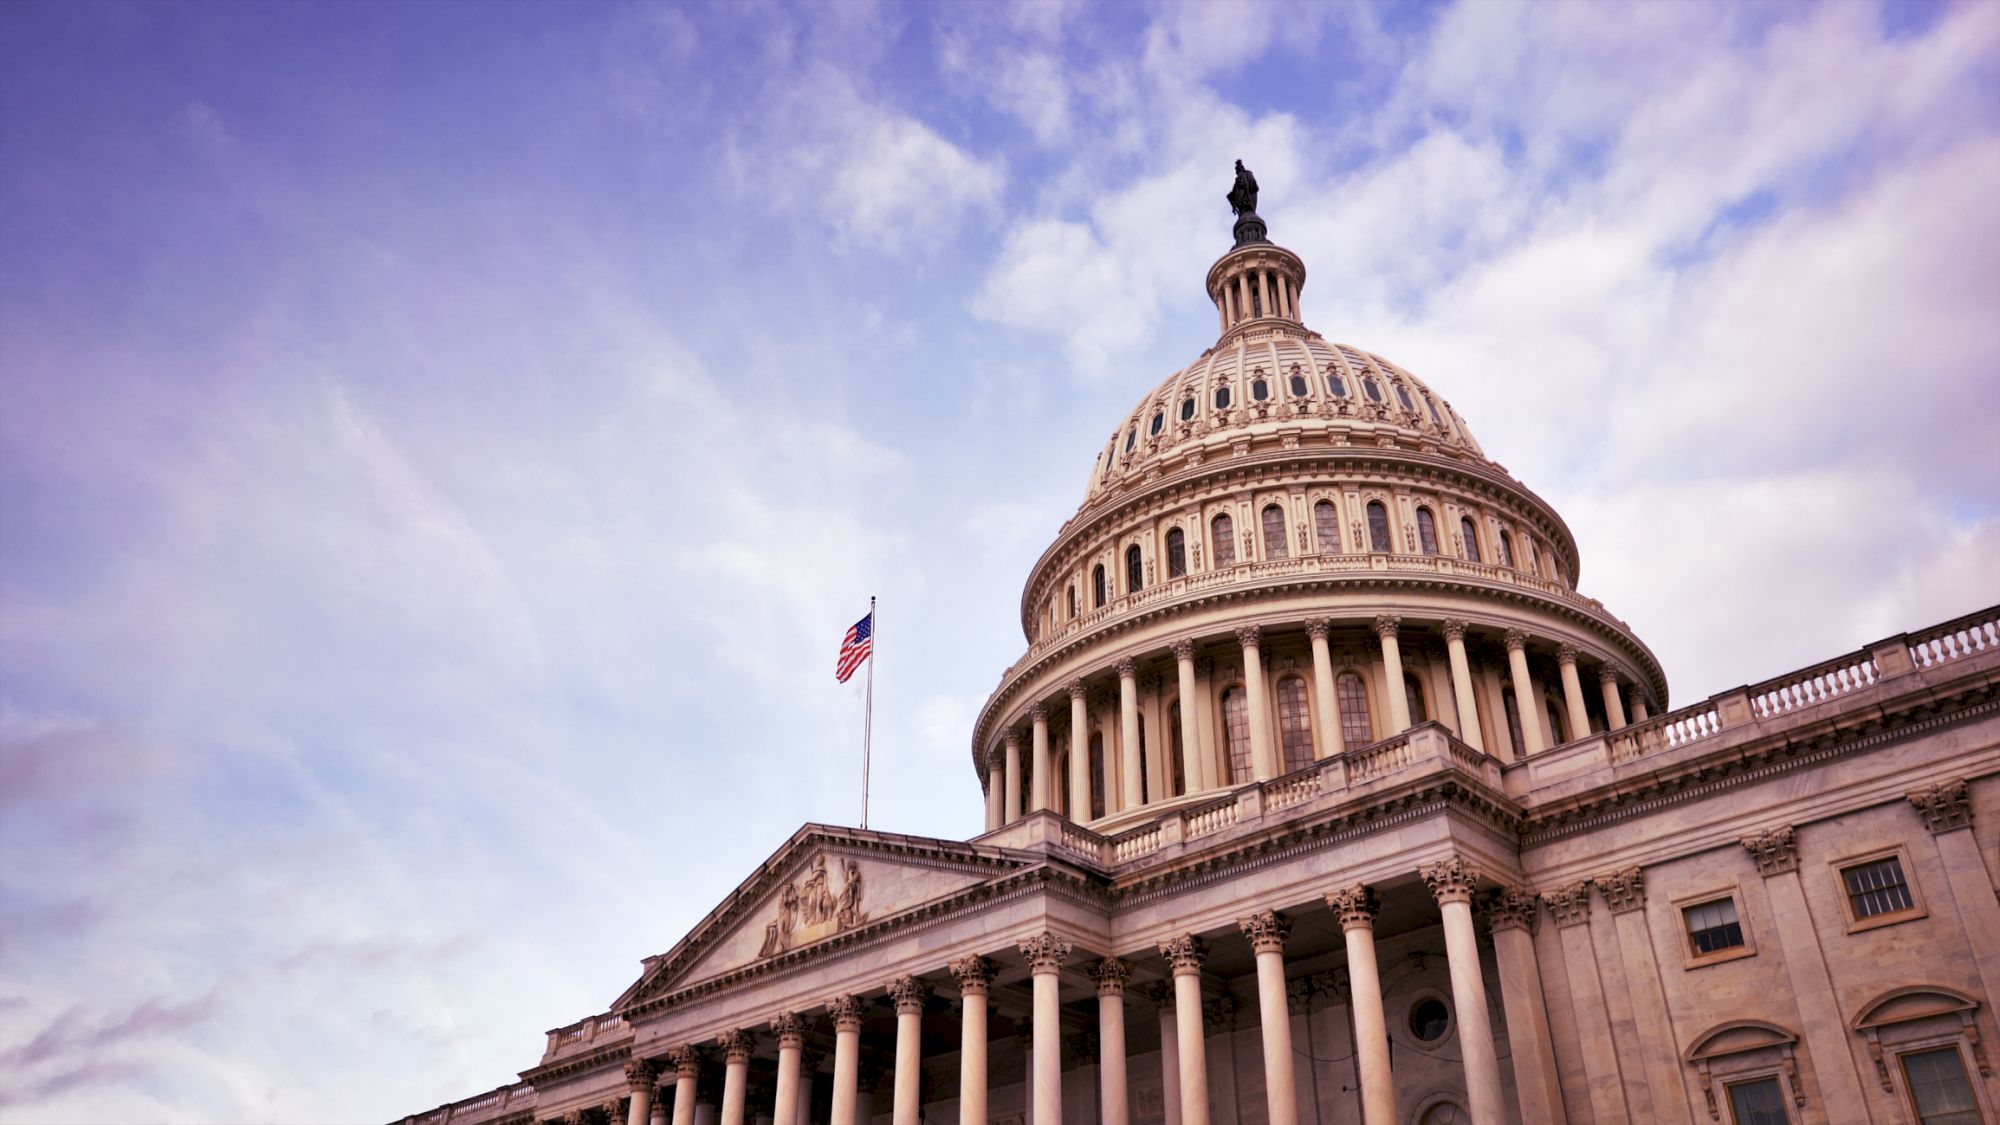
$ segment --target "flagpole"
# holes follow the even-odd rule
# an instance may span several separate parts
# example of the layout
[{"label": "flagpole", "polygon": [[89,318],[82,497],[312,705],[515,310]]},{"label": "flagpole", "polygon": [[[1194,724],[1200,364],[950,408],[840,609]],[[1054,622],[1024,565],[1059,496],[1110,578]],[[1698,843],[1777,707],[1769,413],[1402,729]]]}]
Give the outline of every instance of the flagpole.
[{"label": "flagpole", "polygon": [[876,616],[876,599],[871,595],[869,620],[871,644],[865,693],[863,765],[863,789],[860,828],[866,830],[868,821],[869,785],[870,779],[870,746],[872,739],[872,692],[873,672],[879,647],[879,631]]}]

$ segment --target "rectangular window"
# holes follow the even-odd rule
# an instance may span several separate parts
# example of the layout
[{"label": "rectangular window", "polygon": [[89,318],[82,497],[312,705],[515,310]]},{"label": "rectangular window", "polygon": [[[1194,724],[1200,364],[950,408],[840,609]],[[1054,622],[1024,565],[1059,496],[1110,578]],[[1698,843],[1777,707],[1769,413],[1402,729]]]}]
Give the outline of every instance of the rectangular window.
[{"label": "rectangular window", "polygon": [[1734,1125],[1790,1125],[1778,1079],[1772,1076],[1732,1084],[1726,1087]]},{"label": "rectangular window", "polygon": [[1733,899],[1725,898],[1682,908],[1692,952],[1698,957],[1744,946],[1742,930]]},{"label": "rectangular window", "polygon": [[1980,1117],[1958,1050],[1955,1046],[1910,1053],[1900,1057],[1919,1121],[1924,1125],[1979,1125]]},{"label": "rectangular window", "polygon": [[1853,918],[1858,921],[1880,915],[1912,910],[1914,903],[1898,857],[1894,855],[1844,868],[1841,873]]}]

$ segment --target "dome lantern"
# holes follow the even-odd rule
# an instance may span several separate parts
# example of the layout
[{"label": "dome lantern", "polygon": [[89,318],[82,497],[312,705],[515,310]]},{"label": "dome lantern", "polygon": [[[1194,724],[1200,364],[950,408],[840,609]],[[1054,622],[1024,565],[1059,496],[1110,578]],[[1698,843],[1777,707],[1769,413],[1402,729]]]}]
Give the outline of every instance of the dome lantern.
[{"label": "dome lantern", "polygon": [[1297,303],[1306,275],[1300,256],[1269,241],[1265,222],[1255,211],[1258,189],[1254,176],[1239,159],[1236,163],[1236,181],[1227,198],[1237,217],[1233,228],[1234,246],[1209,269],[1206,288],[1219,313],[1222,335],[1251,322],[1279,320],[1301,323]]}]

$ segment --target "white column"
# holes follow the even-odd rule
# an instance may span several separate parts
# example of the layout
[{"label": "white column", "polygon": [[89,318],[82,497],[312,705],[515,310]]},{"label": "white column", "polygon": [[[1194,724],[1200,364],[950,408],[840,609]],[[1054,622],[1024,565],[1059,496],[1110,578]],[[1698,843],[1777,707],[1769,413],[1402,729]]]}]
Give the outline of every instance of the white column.
[{"label": "white column", "polygon": [[1565,699],[1571,739],[1579,739],[1589,736],[1591,729],[1576,663],[1579,651],[1574,647],[1565,643],[1558,647],[1558,661]]},{"label": "white column", "polygon": [[1062,1125],[1059,971],[1073,948],[1070,943],[1046,932],[1020,942],[1020,950],[1030,966],[1033,985],[1033,1053],[1031,1086],[1034,1125]]},{"label": "white column", "polygon": [[1442,623],[1447,642],[1448,659],[1459,722],[1461,740],[1474,749],[1484,751],[1473,686],[1464,640],[1467,624],[1464,620],[1448,619]]},{"label": "white column", "polygon": [[1119,661],[1116,666],[1119,682],[1121,726],[1120,731],[1120,755],[1123,765],[1123,786],[1124,808],[1137,808],[1145,803],[1139,741],[1139,727],[1135,662],[1128,658]]},{"label": "white column", "polygon": [[699,1052],[693,1046],[685,1046],[669,1052],[669,1059],[675,1065],[676,1079],[672,1125],[694,1125],[695,1109],[700,1062]]},{"label": "white column", "polygon": [[1196,677],[1194,668],[1195,646],[1191,640],[1181,640],[1172,645],[1176,659],[1179,694],[1182,768],[1190,794],[1207,788],[1205,775],[1200,766],[1199,736]]},{"label": "white column", "polygon": [[1617,730],[1627,725],[1617,674],[1608,664],[1600,669],[1599,677],[1607,721],[1608,730]]},{"label": "white column", "polygon": [[1471,898],[1477,882],[1477,871],[1461,857],[1457,856],[1420,869],[1420,874],[1440,906],[1471,1118],[1478,1122],[1504,1122],[1505,1104],[1497,1061],[1497,1047],[1492,1033],[1489,1011],[1472,917]]},{"label": "white column", "polygon": [[798,1118],[799,1108],[799,1092],[803,1038],[803,1023],[795,1013],[782,1012],[771,1021],[770,1027],[778,1042],[778,1062],[777,1083],[774,1102],[773,1121],[779,1125],[794,1125]]},{"label": "white column", "polygon": [[751,1034],[740,1029],[733,1029],[719,1034],[716,1042],[725,1054],[725,1078],[720,1120],[723,1125],[746,1125],[747,1067],[752,1045]]},{"label": "white column", "polygon": [[1004,739],[1004,789],[1004,818],[1006,823],[1012,823],[1020,817],[1022,811],[1020,781],[1020,753],[1018,736],[1011,729]]},{"label": "white column", "polygon": [[1643,1068],[1650,1090],[1652,1112],[1661,1119],[1686,1120],[1691,1117],[1686,1091],[1686,1077],[1672,1030],[1645,908],[1643,868],[1632,866],[1597,876],[1594,880],[1613,916],[1619,960],[1622,964]]},{"label": "white column", "polygon": [[1644,690],[1635,685],[1632,701],[1632,723],[1645,722],[1649,717],[1648,700]]},{"label": "white column", "polygon": [[1486,908],[1494,947],[1521,1121],[1562,1125],[1566,1120],[1539,969],[1531,931],[1538,915],[1535,896],[1517,888],[1506,888],[1488,900]]},{"label": "white column", "polygon": [[1260,651],[1261,629],[1258,625],[1238,627],[1235,632],[1241,646],[1245,689],[1247,697],[1251,740],[1252,773],[1255,780],[1265,780],[1276,776],[1279,772],[1269,730],[1269,709]]},{"label": "white column", "polygon": [[1342,750],[1341,726],[1329,647],[1331,620],[1322,618],[1308,622],[1308,632],[1311,642],[1313,663],[1315,699],[1320,723],[1315,745],[1315,759],[1322,759],[1338,753]]},{"label": "white column", "polygon": [[960,989],[962,1007],[961,1066],[958,1125],[988,1125],[988,1047],[987,1016],[992,964],[983,957],[969,956],[953,960],[949,967]]},{"label": "white column", "polygon": [[1265,316],[1275,316],[1275,311],[1268,270],[1257,270],[1257,283],[1263,311]]},{"label": "white column", "polygon": [[1266,910],[1239,921],[1239,927],[1252,944],[1256,962],[1268,1119],[1270,1125],[1297,1125],[1298,1110],[1292,1051],[1289,1006],[1282,949],[1292,923],[1282,914]]},{"label": "white column", "polygon": [[1045,707],[1038,703],[1031,709],[1032,733],[1032,775],[1030,781],[1031,796],[1030,811],[1044,810],[1050,807],[1051,787],[1047,716]]},{"label": "white column", "polygon": [[1091,773],[1088,752],[1088,714],[1086,690],[1083,680],[1079,678],[1070,683],[1068,691],[1070,701],[1069,740],[1069,819],[1080,824],[1092,819]]},{"label": "white column", "polygon": [[1390,1068],[1385,1015],[1373,940],[1373,922],[1378,906],[1368,887],[1357,885],[1327,895],[1327,902],[1339,916],[1344,932],[1361,1089],[1364,1125],[1397,1125],[1393,1078]]},{"label": "white column", "polygon": [[893,1110],[893,1125],[918,1125],[921,1108],[920,1099],[922,1013],[930,988],[915,976],[903,976],[890,981],[886,989],[894,1001],[897,1017]]},{"label": "white column", "polygon": [[1169,980],[1145,985],[1144,994],[1155,1004],[1159,1035],[1159,1054],[1162,1078],[1163,1125],[1181,1125],[1181,1100],[1179,1074],[1179,1053],[1173,981]]},{"label": "white column", "polygon": [[829,1001],[829,1008],[836,1030],[833,1097],[830,1112],[830,1125],[858,1125],[859,1036],[861,1026],[862,1004],[853,995],[840,995]]},{"label": "white column", "polygon": [[1523,749],[1524,756],[1540,752],[1546,748],[1543,738],[1539,701],[1535,698],[1525,653],[1526,633],[1517,629],[1509,629],[1505,635],[1513,691],[1525,745]]},{"label": "white column", "polygon": [[1131,968],[1117,959],[1106,959],[1097,963],[1091,974],[1097,986],[1099,1014],[1101,1125],[1128,1125],[1128,1104],[1127,1063],[1124,1016],[1124,995]]},{"label": "white column", "polygon": [[1161,954],[1171,965],[1174,978],[1176,1025],[1181,1102],[1181,1125],[1210,1125],[1200,973],[1206,954],[1205,943],[1198,936],[1186,935],[1161,944]]},{"label": "white column", "polygon": [[653,1088],[658,1075],[658,1068],[647,1060],[635,1059],[626,1063],[624,1070],[628,1083],[629,1096],[628,1125],[650,1125]]},{"label": "white column", "polygon": [[998,758],[989,754],[987,775],[986,830],[990,832],[999,828],[1005,823],[1004,799],[1005,795],[1004,767]]},{"label": "white column", "polygon": [[1391,729],[1389,733],[1394,734],[1407,730],[1412,726],[1398,640],[1400,617],[1396,615],[1380,615],[1374,619],[1374,628],[1380,640],[1384,677],[1383,691],[1388,705]]},{"label": "white column", "polygon": [[1239,323],[1252,317],[1254,307],[1249,295],[1249,280],[1247,271],[1239,274],[1237,278]]},{"label": "white column", "polygon": [[1559,935],[1591,1119],[1597,1121],[1626,1121],[1634,1118],[1626,1093],[1629,1084],[1640,1093],[1637,1060],[1625,1063],[1633,1068],[1630,1080],[1626,1079],[1605,1001],[1607,990],[1590,922],[1590,881],[1553,887],[1541,896],[1559,928]]}]

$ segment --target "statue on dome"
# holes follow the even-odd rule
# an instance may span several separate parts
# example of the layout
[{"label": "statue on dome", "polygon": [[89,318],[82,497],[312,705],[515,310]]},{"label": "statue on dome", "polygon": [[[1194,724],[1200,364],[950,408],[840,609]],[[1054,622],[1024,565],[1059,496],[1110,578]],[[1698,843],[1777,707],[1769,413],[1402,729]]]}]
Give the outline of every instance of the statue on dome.
[{"label": "statue on dome", "polygon": [[1226,197],[1235,215],[1251,214],[1255,212],[1259,192],[1259,188],[1253,173],[1245,167],[1241,159],[1236,159],[1235,164],[1235,182]]}]

